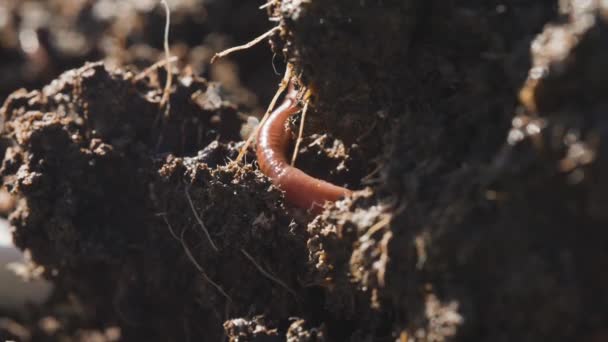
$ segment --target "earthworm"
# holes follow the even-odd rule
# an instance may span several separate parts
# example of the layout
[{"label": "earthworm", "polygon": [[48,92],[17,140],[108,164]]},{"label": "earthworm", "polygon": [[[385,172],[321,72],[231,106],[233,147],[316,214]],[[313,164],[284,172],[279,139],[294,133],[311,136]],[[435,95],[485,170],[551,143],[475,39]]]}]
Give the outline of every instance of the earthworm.
[{"label": "earthworm", "polygon": [[296,91],[291,87],[283,103],[271,113],[266,121],[262,125],[259,130],[256,149],[257,160],[261,171],[271,179],[272,183],[284,192],[286,201],[292,205],[306,209],[312,209],[313,212],[318,213],[327,200],[332,202],[351,194],[350,190],[313,177],[297,168],[290,165],[286,156],[289,142],[290,131],[286,124],[287,119],[298,111],[298,102],[296,98]]}]

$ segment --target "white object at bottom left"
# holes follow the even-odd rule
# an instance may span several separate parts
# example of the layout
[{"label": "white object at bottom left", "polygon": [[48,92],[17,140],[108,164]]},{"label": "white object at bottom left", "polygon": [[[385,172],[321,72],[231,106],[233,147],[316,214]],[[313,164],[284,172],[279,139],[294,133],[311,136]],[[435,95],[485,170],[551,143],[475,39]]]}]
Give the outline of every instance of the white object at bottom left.
[{"label": "white object at bottom left", "polygon": [[4,219],[0,219],[0,310],[12,310],[19,311],[23,310],[28,303],[35,304],[41,304],[47,299],[52,290],[52,284],[44,279],[37,279],[25,280],[15,272],[16,265],[18,269],[19,264],[24,264],[26,260],[23,252],[14,246],[8,221]]}]

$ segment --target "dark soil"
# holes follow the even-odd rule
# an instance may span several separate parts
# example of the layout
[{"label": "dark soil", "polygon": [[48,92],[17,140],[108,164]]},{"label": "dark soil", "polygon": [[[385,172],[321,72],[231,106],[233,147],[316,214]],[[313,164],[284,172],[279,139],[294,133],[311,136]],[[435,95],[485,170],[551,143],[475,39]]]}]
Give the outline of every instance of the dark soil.
[{"label": "dark soil", "polygon": [[[1,170],[5,186],[18,201],[10,216],[16,245],[29,251],[57,289],[46,304],[0,317],[0,336],[19,340],[114,341],[585,341],[608,341],[608,231],[608,181],[602,178],[608,171],[606,100],[608,77],[608,6],[600,1],[428,1],[275,0],[266,8],[270,23],[254,2],[175,2],[171,41],[181,63],[175,71],[169,112],[160,104],[166,73],[162,67],[142,77],[141,71],[161,58],[163,13],[157,6],[139,10],[130,5],[102,20],[94,15],[103,1],[63,2],[8,2],[9,24],[0,25],[1,92],[5,94],[22,86],[37,87],[57,77],[41,90],[12,92],[2,107],[5,154]],[[310,174],[359,191],[315,217],[284,203],[282,194],[258,169],[252,149],[241,164],[233,163],[243,144],[239,133],[248,113],[257,117],[276,90],[279,77],[272,72],[273,52],[278,67],[282,59],[292,64],[297,83],[312,93],[297,165]],[[48,63],[42,64],[18,44],[7,44],[25,30],[27,5],[55,15],[35,30]],[[282,28],[265,44],[209,66],[213,52],[263,33],[275,23]],[[56,39],[67,31],[88,38],[74,57],[59,48],[68,43]],[[79,66],[59,76],[55,72]],[[81,63],[104,58],[104,63]]]}]

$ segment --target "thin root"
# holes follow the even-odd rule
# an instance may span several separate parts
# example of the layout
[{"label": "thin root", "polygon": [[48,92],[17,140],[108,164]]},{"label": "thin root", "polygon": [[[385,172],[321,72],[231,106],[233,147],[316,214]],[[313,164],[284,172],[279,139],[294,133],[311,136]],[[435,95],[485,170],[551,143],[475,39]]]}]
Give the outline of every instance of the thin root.
[{"label": "thin root", "polygon": [[164,44],[165,58],[166,62],[165,65],[167,74],[167,78],[160,105],[162,107],[166,105],[165,115],[168,116],[170,109],[170,93],[172,85],[172,80],[171,59],[169,47],[169,40],[170,18],[170,10],[168,4],[165,0],[161,0],[161,4],[164,6],[166,14],[166,19],[164,33]]},{"label": "thin root", "polygon": [[202,274],[206,281],[210,283],[214,287],[230,302],[232,302],[232,298],[225,292],[221,286],[213,281],[209,277],[206,273],[203,267],[196,261],[187,245],[184,240],[184,234],[186,230],[185,228],[181,234],[180,241],[185,252],[188,257],[193,264],[199,271]]},{"label": "thin root", "polygon": [[172,237],[178,241],[180,241],[180,239],[175,232],[167,217],[166,213],[159,213],[155,215],[158,216],[162,217],[167,226],[168,229]]},{"label": "thin root", "polygon": [[364,184],[372,184],[375,182],[379,182],[381,178],[373,178],[382,171],[385,165],[381,163],[379,163],[372,171],[361,179],[361,183]]},{"label": "thin root", "polygon": [[243,157],[246,153],[248,148],[253,140],[253,139],[257,137],[259,130],[263,125],[274,108],[279,97],[284,92],[287,87],[292,76],[292,67],[290,63],[288,63],[286,69],[283,79],[282,79],[278,89],[270,103],[268,108],[262,119],[251,135],[250,135],[241,149],[235,161],[236,163],[240,163]]},{"label": "thin root", "polygon": [[188,201],[191,208],[193,214],[198,223],[201,227],[207,238],[210,244],[215,251],[218,252],[219,250],[211,238],[210,234],[204,223],[199,215],[196,210],[193,203],[189,193],[188,187],[185,187],[185,195]]},{"label": "thin root", "polygon": [[276,26],[271,29],[258,37],[245,44],[233,47],[220,52],[215,54],[212,58],[210,62],[213,63],[219,58],[222,58],[236,51],[244,50],[248,49],[257,44],[272,34],[276,31],[280,29],[280,26]]},{"label": "thin root", "polygon": [[157,68],[165,66],[168,63],[172,63],[178,60],[178,56],[172,56],[168,59],[164,59],[153,64],[138,74],[133,78],[133,82],[137,82],[145,78],[151,73],[157,69]]},{"label": "thin root", "polygon": [[306,114],[307,113],[310,100],[310,91],[307,91],[305,96],[306,100],[302,111],[301,119],[299,128],[298,137],[296,141],[295,147],[293,151],[291,162],[291,166],[294,166],[298,153],[300,145],[302,141],[302,138],[304,127],[305,122]]},{"label": "thin root", "polygon": [[266,277],[272,281],[276,283],[285,289],[296,298],[298,297],[295,291],[293,290],[287,285],[282,281],[265,270],[258,264],[252,256],[243,249],[241,249],[241,251],[245,256],[246,258],[250,260],[259,271]]},{"label": "thin root", "polygon": [[264,9],[270,6],[274,3],[274,0],[271,0],[266,3],[260,6],[259,9]]},{"label": "thin root", "polygon": [[367,241],[374,234],[382,229],[389,224],[392,218],[392,216],[390,215],[386,215],[379,221],[367,230],[365,234],[361,236],[359,240],[363,241]]}]

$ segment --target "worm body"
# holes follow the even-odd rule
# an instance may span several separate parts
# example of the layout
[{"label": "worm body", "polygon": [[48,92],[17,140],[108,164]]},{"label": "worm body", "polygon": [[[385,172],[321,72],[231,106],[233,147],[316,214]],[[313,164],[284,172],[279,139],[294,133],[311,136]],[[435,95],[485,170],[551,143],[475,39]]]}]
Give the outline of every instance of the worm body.
[{"label": "worm body", "polygon": [[326,201],[335,201],[351,193],[350,190],[313,177],[290,165],[286,155],[289,142],[290,131],[285,125],[288,118],[298,111],[297,101],[293,95],[294,91],[290,91],[283,103],[271,113],[260,129],[257,141],[256,154],[261,171],[268,176],[275,185],[285,193],[286,200],[292,205],[311,210],[318,213]]}]

